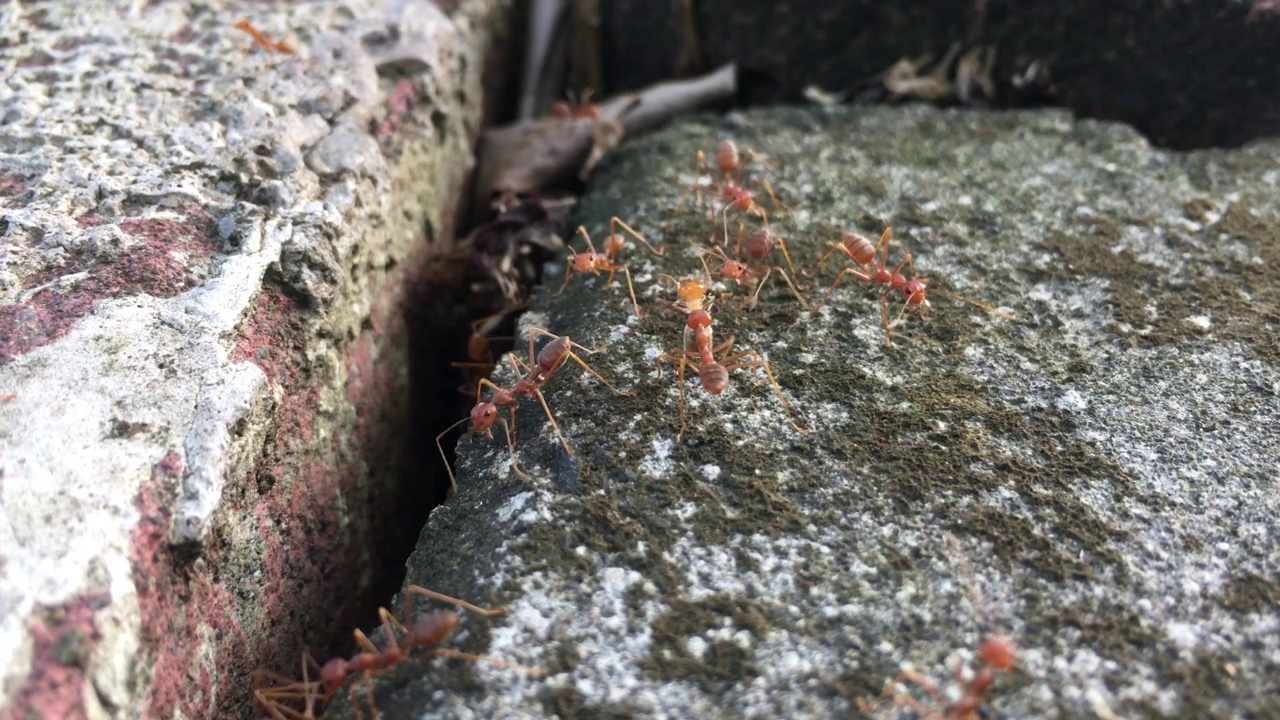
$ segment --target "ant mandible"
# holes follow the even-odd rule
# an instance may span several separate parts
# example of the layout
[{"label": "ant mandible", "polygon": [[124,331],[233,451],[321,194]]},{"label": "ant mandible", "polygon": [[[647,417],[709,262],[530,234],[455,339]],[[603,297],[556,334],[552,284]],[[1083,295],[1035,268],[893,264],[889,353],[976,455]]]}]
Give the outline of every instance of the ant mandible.
[{"label": "ant mandible", "polygon": [[565,279],[559,292],[563,292],[574,273],[582,274],[587,273],[598,275],[602,272],[609,272],[604,288],[610,287],[617,271],[621,270],[626,278],[635,313],[637,319],[642,318],[638,305],[630,272],[625,264],[617,261],[617,257],[625,247],[625,238],[616,231],[619,225],[656,255],[664,255],[663,251],[654,247],[649,241],[619,218],[615,216],[610,220],[610,235],[605,239],[602,252],[597,252],[590,237],[584,226],[579,226],[577,231],[586,240],[588,251],[580,253],[570,247],[570,256],[567,261]]}]

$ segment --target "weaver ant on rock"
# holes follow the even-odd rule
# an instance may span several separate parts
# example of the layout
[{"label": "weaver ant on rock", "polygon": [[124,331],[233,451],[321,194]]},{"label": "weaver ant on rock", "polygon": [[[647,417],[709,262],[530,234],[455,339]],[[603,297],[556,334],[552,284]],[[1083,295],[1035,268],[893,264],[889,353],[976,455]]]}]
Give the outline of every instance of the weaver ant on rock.
[{"label": "weaver ant on rock", "polygon": [[[969,672],[959,661],[952,668],[955,686],[960,690],[958,699],[948,700],[936,684],[914,670],[903,670],[891,681],[877,700],[880,705],[891,700],[894,705],[907,708],[929,720],[979,720],[981,706],[990,692],[998,675],[1012,671],[1018,664],[1018,649],[1010,638],[997,634],[986,634],[980,642],[975,652],[976,668]],[[944,532],[944,537],[950,547],[977,609],[985,607],[958,539],[949,532]],[[903,683],[910,683],[925,693],[937,707],[932,708],[897,687]],[[856,703],[863,712],[871,711],[871,704],[860,698]]]},{"label": "weaver ant on rock", "polygon": [[[360,651],[349,658],[333,658],[320,669],[319,682],[326,698],[330,697],[353,676],[360,675],[366,690],[367,704],[374,717],[378,715],[373,693],[372,679],[376,674],[396,666],[406,661],[434,657],[447,657],[509,669],[539,677],[547,674],[545,669],[520,665],[493,658],[441,647],[457,630],[460,620],[456,612],[439,610],[419,615],[407,626],[384,608],[379,608],[378,613],[388,647],[379,650],[359,628],[352,632]],[[491,617],[506,614],[506,608],[487,610],[467,602],[414,585],[406,587],[404,617],[407,623],[412,615],[413,597],[420,596],[452,604],[482,616]],[[356,716],[362,718],[358,697],[353,692],[350,697]],[[426,649],[426,653],[416,657],[409,656],[414,649]],[[403,636],[397,641],[397,631]]]},{"label": "weaver ant on rock", "polygon": [[[792,420],[790,407],[783,395],[768,363],[752,350],[731,354],[734,338],[730,338],[719,345],[714,345],[711,314],[709,310],[699,307],[688,314],[686,321],[685,343],[683,349],[673,354],[669,353],[661,355],[656,359],[658,382],[661,380],[663,361],[677,366],[677,374],[680,391],[679,402],[680,428],[677,435],[677,441],[681,438],[686,427],[684,373],[686,367],[691,367],[697,373],[703,389],[710,394],[717,395],[727,389],[731,370],[745,367],[764,370],[788,418],[788,422],[801,434],[807,431]],[[700,304],[702,297],[694,295],[690,296]],[[718,361],[715,353],[723,353]]]},{"label": "weaver ant on rock", "polygon": [[[677,212],[689,192],[714,194],[722,204],[721,214],[727,237],[727,213],[733,209],[744,215],[758,216],[767,228],[768,214],[758,200],[756,191],[741,182],[741,178],[746,166],[759,156],[749,150],[740,153],[732,140],[726,139],[720,142],[715,153],[716,168],[720,173],[720,180],[716,179],[714,170],[708,165],[705,154],[699,149],[695,159],[695,175],[694,182],[679,199],[676,205]],[[786,208],[776,196],[771,185],[766,180],[759,180],[758,185],[764,188],[776,208]],[[703,171],[713,180],[710,189],[700,183]]]},{"label": "weaver ant on rock", "polygon": [[619,218],[615,216],[610,220],[610,235],[605,239],[602,252],[597,252],[589,235],[584,226],[579,226],[577,231],[586,240],[588,251],[580,253],[570,247],[570,256],[566,264],[565,280],[561,287],[560,292],[564,290],[574,273],[582,274],[587,273],[598,275],[602,272],[609,272],[604,288],[610,287],[617,271],[621,270],[626,278],[635,313],[637,320],[641,317],[630,272],[626,265],[617,261],[617,257],[625,247],[625,238],[616,231],[619,225],[656,255],[664,255],[663,251],[654,247],[649,241]]},{"label": "weaver ant on rock", "polygon": [[[712,275],[705,262],[707,255],[716,255],[721,261],[720,268],[715,274],[740,286],[749,285],[751,280],[756,280],[754,290],[746,302],[746,309],[753,309],[757,303],[760,292],[775,271],[782,276],[790,289],[803,308],[808,310],[809,306],[786,271],[780,267],[767,265],[752,265],[729,257],[721,246],[715,246],[702,254],[704,267],[709,277]],[[766,227],[748,238],[745,246],[748,259],[759,261],[766,259],[776,242]],[[740,225],[737,244],[737,257],[742,259],[744,246],[743,237],[746,228]],[[784,243],[781,244],[789,267],[791,262]]]},{"label": "weaver ant on rock", "polygon": [[[980,707],[993,687],[996,675],[1013,670],[1017,664],[1017,649],[1011,640],[1003,636],[993,635],[985,638],[979,645],[975,654],[978,668],[970,673],[958,662],[953,669],[954,681],[962,692],[958,700],[947,701],[941,690],[931,681],[913,670],[904,670],[889,683],[884,693],[876,700],[881,703],[891,701],[896,705],[908,708],[929,720],[978,720]],[[929,696],[941,711],[931,708],[905,692],[895,689],[901,683],[912,683]],[[869,712],[872,706],[861,698],[858,703],[863,712]]]},{"label": "weaver ant on rock", "polygon": [[[855,233],[847,233],[819,262],[815,269],[837,250],[843,252],[859,266],[841,270],[828,290],[822,302],[828,301],[838,285],[847,274],[868,283],[887,287],[880,299],[886,345],[892,345],[891,330],[908,310],[927,320],[927,312],[931,306],[927,298],[930,289],[926,280],[915,276],[913,257],[909,252],[891,271],[888,267],[889,248],[892,235],[892,228],[886,228],[877,244],[868,252],[869,240]],[[1011,320],[1014,316],[972,299],[940,289],[933,289],[951,298],[972,304],[994,314]],[[889,318],[888,297],[895,292],[899,293],[904,301],[903,307],[891,322]],[[901,273],[904,265],[911,274],[910,279]]]},{"label": "weaver ant on rock", "polygon": [[[573,349],[592,355],[600,350],[587,348],[569,339],[539,328],[531,328],[529,332],[529,362],[525,363],[512,355],[507,355],[517,381],[509,388],[501,387],[484,377],[477,382],[476,396],[477,402],[468,415],[453,424],[437,435],[436,442],[451,481],[451,490],[456,490],[456,481],[443,447],[442,437],[459,425],[470,421],[469,432],[483,434],[492,440],[492,426],[500,423],[507,438],[509,449],[512,454],[512,471],[523,479],[529,479],[529,475],[519,468],[515,456],[514,430],[516,409],[521,398],[533,397],[538,400],[567,453],[572,455],[574,451],[565,437],[547,403],[542,389],[560,367],[571,359],[616,393],[627,396],[633,393],[620,390],[587,364]],[[535,337],[542,335],[552,339],[539,351],[535,352]],[[479,398],[484,387],[490,388],[494,394],[484,402]],[[509,409],[510,421],[501,417],[500,409],[504,407]]]}]

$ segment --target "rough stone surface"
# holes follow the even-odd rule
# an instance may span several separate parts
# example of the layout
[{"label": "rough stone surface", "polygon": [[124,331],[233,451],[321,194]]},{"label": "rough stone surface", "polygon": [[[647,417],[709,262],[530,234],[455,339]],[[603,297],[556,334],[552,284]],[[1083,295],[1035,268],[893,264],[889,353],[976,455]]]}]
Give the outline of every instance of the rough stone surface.
[{"label": "rough stone surface", "polygon": [[[687,122],[625,145],[609,158],[581,209],[581,220],[598,239],[616,213],[664,245],[665,257],[628,253],[645,316],[637,323],[622,289],[576,278],[563,295],[541,294],[523,321],[607,350],[587,359],[634,397],[617,397],[570,365],[550,382],[546,397],[577,452],[567,456],[532,401],[519,412],[517,458],[532,480],[513,477],[505,442],[476,435],[459,443],[459,493],[431,515],[405,581],[512,610],[504,619],[465,618],[459,647],[550,669],[547,680],[442,659],[406,665],[378,682],[377,705],[389,717],[849,717],[908,664],[952,692],[948,660],[968,663],[986,633],[1006,633],[1022,648],[1020,669],[998,679],[989,699],[990,717],[1256,718],[1280,716],[1280,540],[1275,467],[1280,466],[1280,202],[1280,142],[1185,154],[1157,150],[1127,125],[1073,119],[1063,111],[991,113],[913,107],[773,110],[728,120]],[[792,431],[767,383],[740,369],[724,395],[711,397],[687,379],[689,431],[676,442],[678,390],[670,371],[654,385],[654,356],[680,347],[682,321],[665,274],[692,275],[712,224],[686,206],[663,232],[697,151],[726,135],[769,156],[767,175],[795,215],[771,214],[798,265],[809,269],[845,228],[876,236],[887,223],[896,231],[891,260],[913,252],[916,269],[934,284],[1016,314],[1008,321],[934,292],[931,322],[908,316],[885,347],[876,290],[846,281],[824,307],[808,312],[776,283],[750,314],[738,307],[743,292],[722,286],[715,306],[719,336],[766,355],[806,435]],[[839,259],[810,279],[817,298],[845,261]],[[351,717],[351,705],[339,698],[330,717]]]},{"label": "rough stone surface", "polygon": [[1161,146],[1182,148],[1234,145],[1280,132],[1280,70],[1273,51],[1280,43],[1280,5],[1273,0],[1181,0],[1172,3],[1143,0],[1102,0],[1064,4],[991,0],[827,2],[823,0],[698,0],[685,20],[680,12],[656,13],[646,0],[622,0],[601,4],[598,72],[607,93],[640,87],[675,74],[690,74],[734,59],[743,71],[742,94],[752,103],[796,102],[805,88],[813,84],[833,92],[846,90],[904,58],[942,57],[952,43],[992,45],[998,51],[994,75],[1000,87],[999,105],[1016,105],[1026,97],[1010,81],[1037,62],[1053,81],[1053,101],[1088,117],[1118,119],[1132,124]]},{"label": "rough stone surface", "polygon": [[[424,492],[406,428],[411,415],[405,310],[433,241],[448,237],[478,129],[481,61],[501,2],[467,2],[448,15],[428,2],[235,3],[10,2],[0,10],[0,388],[0,718],[233,717],[245,712],[250,670],[294,668],[302,646],[349,633],[376,593],[374,548],[406,542],[394,530]],[[232,25],[245,16],[296,54],[266,53]]]}]

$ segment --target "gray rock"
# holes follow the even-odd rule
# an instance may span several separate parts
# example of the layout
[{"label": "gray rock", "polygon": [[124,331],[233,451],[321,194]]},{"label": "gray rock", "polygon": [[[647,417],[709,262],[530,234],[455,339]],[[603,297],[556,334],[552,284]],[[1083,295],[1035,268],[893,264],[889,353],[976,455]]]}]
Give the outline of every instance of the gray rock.
[{"label": "gray rock", "polygon": [[[634,397],[616,396],[569,363],[548,385],[546,399],[576,452],[567,456],[535,403],[522,404],[516,458],[531,480],[515,478],[501,432],[460,441],[457,496],[432,513],[405,581],[511,610],[506,618],[464,617],[456,647],[550,670],[546,679],[443,659],[405,665],[377,681],[377,705],[386,717],[848,717],[907,665],[954,693],[949,662],[973,666],[975,647],[988,634],[1007,634],[1020,648],[1020,666],[997,680],[988,698],[990,717],[1273,717],[1280,713],[1280,536],[1275,529],[1280,441],[1277,304],[1280,294],[1280,142],[1186,154],[1158,151],[1126,125],[1074,120],[1065,112],[986,113],[910,108],[785,109],[741,115],[733,123],[685,122],[622,146],[606,163],[581,208],[581,220],[598,242],[617,213],[667,249],[660,259],[634,247],[627,254],[645,318],[635,321],[624,289],[574,277],[564,294],[542,293],[524,321],[605,351],[585,358]],[[848,276],[827,305],[806,311],[776,282],[752,313],[740,309],[741,289],[717,287],[717,335],[765,355],[804,434],[795,431],[763,376],[735,370],[729,391],[710,397],[686,377],[688,431],[676,441],[678,392],[669,368],[655,385],[654,358],[680,346],[682,319],[664,274],[690,276],[714,223],[689,207],[672,215],[697,149],[711,151],[724,135],[769,156],[755,177],[767,177],[794,213],[769,215],[798,265],[808,270],[846,229],[872,236],[893,226],[892,263],[909,251],[933,288],[931,322],[908,315],[885,346],[877,291]],[[848,261],[838,254],[809,283],[815,300]],[[937,292],[944,288],[1013,313],[1010,321]],[[351,703],[339,695],[329,717],[351,717]]]}]

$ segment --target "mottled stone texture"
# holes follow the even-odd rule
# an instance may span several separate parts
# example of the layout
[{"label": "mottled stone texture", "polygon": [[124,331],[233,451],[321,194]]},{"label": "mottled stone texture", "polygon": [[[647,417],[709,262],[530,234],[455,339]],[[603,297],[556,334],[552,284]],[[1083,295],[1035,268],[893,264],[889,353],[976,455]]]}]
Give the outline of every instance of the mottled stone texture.
[{"label": "mottled stone texture", "polygon": [[[429,2],[344,1],[291,3],[55,2],[0,4],[0,264],[0,718],[222,718],[245,716],[252,669],[294,670],[304,644],[321,654],[361,623],[398,568],[379,550],[412,544],[413,520],[425,513],[424,468],[411,433],[409,311],[433,248],[450,240],[478,129],[482,62],[504,3],[475,0],[444,11]],[[232,25],[244,17],[297,52],[268,53]]]},{"label": "mottled stone texture", "polygon": [[608,92],[639,87],[677,73],[690,73],[734,60],[745,73],[741,86],[746,100],[755,103],[801,100],[801,91],[810,84],[838,92],[882,71],[900,59],[929,53],[939,59],[952,43],[992,45],[999,53],[994,74],[1002,89],[998,103],[1018,103],[1010,78],[1037,62],[1048,70],[1054,86],[1053,101],[1087,117],[1118,119],[1132,124],[1159,145],[1180,148],[1232,145],[1280,132],[1280,65],[1275,58],[1280,42],[1280,6],[1269,0],[1105,0],[1036,3],[1013,0],[850,0],[842,3],[823,0],[681,0],[662,13],[645,0],[600,3],[600,75]]},{"label": "mottled stone texture", "polygon": [[[506,619],[466,618],[460,647],[550,669],[546,680],[443,660],[409,665],[378,685],[377,704],[390,717],[498,717],[847,718],[907,663],[945,685],[948,658],[969,663],[985,633],[1006,633],[1022,648],[1020,669],[995,681],[989,717],[1257,718],[1280,715],[1280,534],[1275,533],[1280,436],[1280,143],[1184,154],[1157,150],[1127,125],[1073,119],[1061,111],[995,113],[914,107],[762,110],[723,122],[690,121],[624,145],[606,162],[579,215],[596,238],[617,213],[667,249],[661,259],[635,247],[627,253],[645,317],[636,323],[623,288],[576,278],[563,295],[542,294],[526,321],[606,351],[586,358],[633,397],[616,396],[570,364],[547,385],[547,400],[577,453],[564,453],[535,402],[525,402],[518,416],[517,458],[532,480],[514,478],[502,433],[460,442],[459,494],[432,514],[406,580],[511,609]],[[753,177],[768,178],[795,214],[769,214],[799,267],[809,270],[845,229],[876,237],[887,224],[895,229],[891,261],[909,252],[933,289],[930,322],[908,316],[885,347],[877,291],[849,276],[820,310],[803,310],[780,282],[768,287],[753,313],[740,308],[743,291],[722,284],[714,290],[718,337],[765,354],[805,435],[793,430],[764,378],[739,369],[725,394],[712,398],[687,377],[688,431],[676,441],[678,387],[670,370],[655,384],[654,357],[680,347],[682,323],[668,277],[698,273],[697,249],[717,227],[696,209],[673,210],[696,152],[727,136],[768,156]],[[848,260],[838,254],[805,283],[816,302]],[[942,295],[942,288],[1007,310],[1011,321]],[[351,717],[350,704],[340,699],[331,717]]]}]

